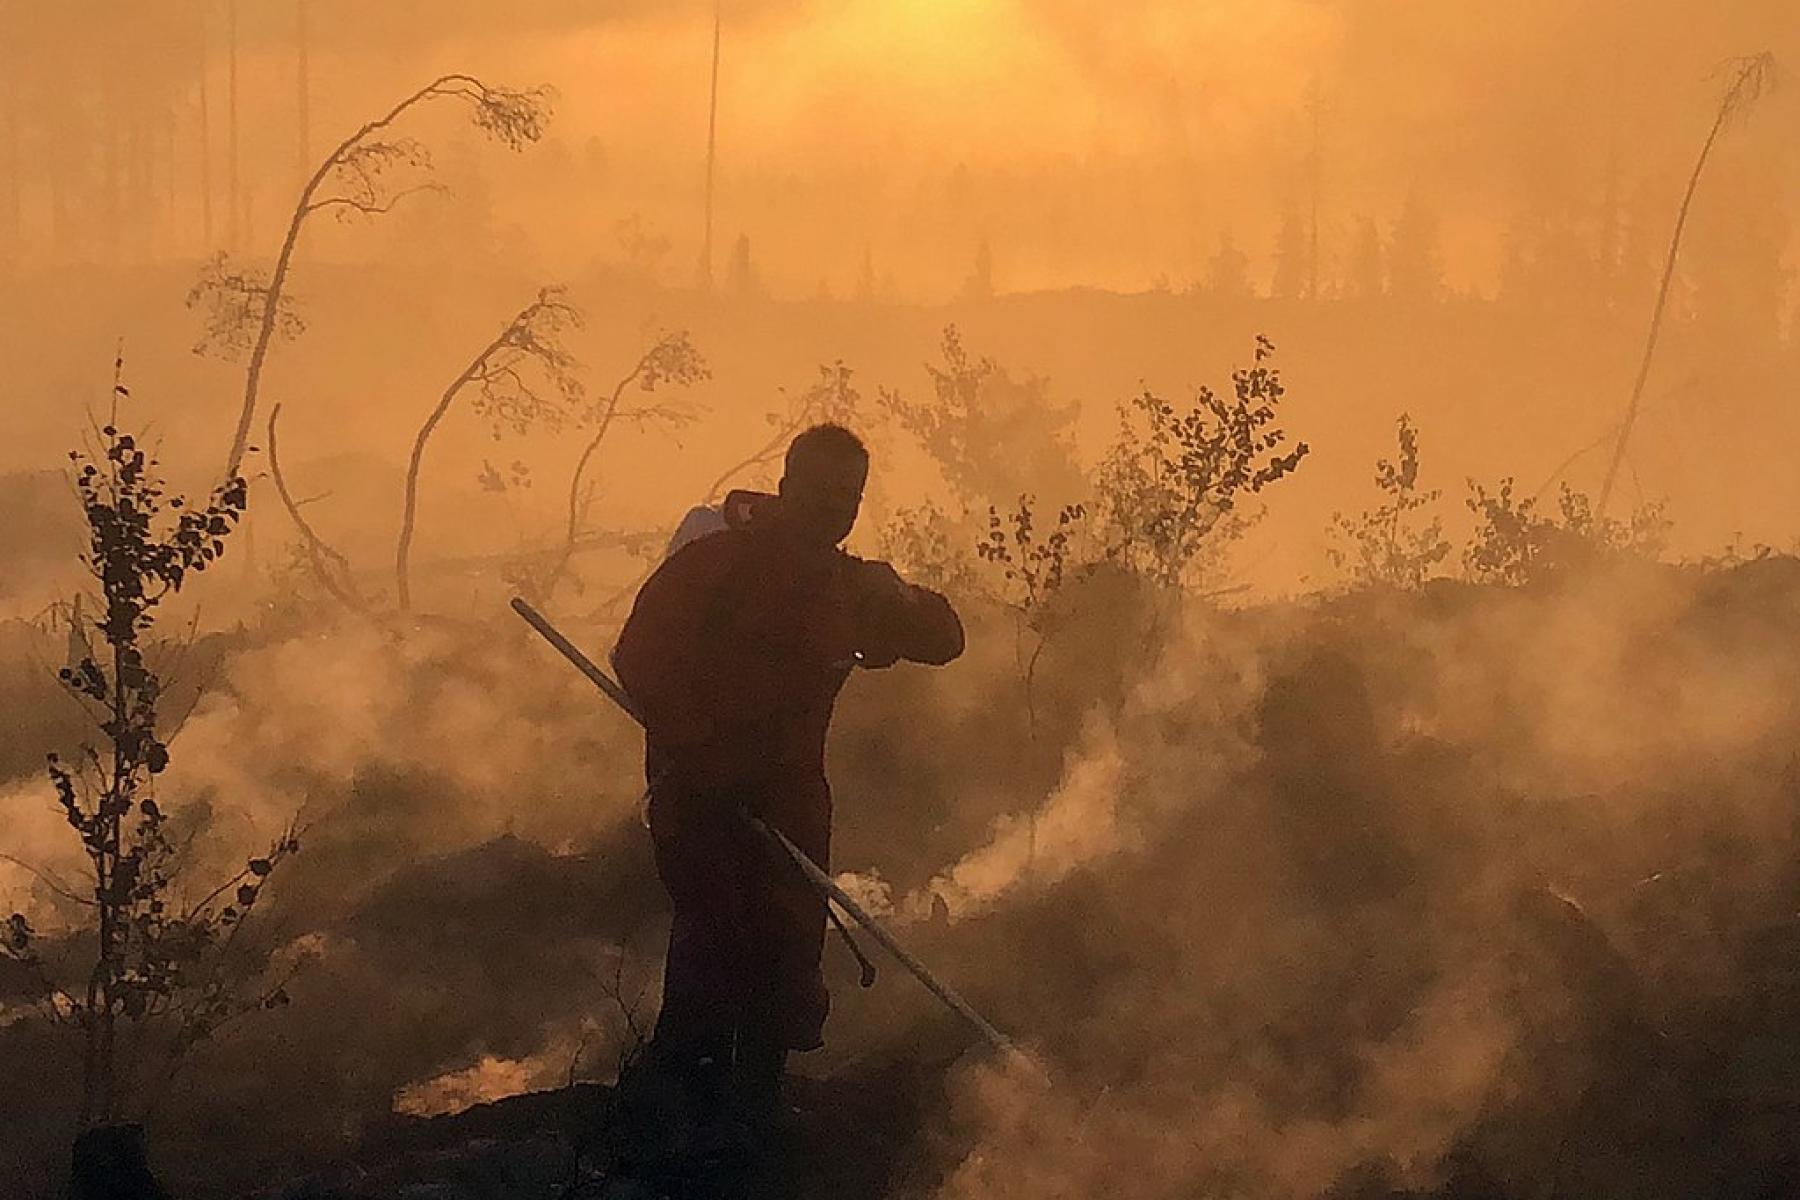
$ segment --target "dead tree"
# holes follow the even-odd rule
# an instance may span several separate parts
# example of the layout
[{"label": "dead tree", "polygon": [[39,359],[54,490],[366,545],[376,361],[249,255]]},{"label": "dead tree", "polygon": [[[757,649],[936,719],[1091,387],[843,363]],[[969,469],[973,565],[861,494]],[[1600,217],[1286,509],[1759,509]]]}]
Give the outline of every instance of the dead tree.
[{"label": "dead tree", "polygon": [[1603,518],[1636,420],[1659,336],[1687,219],[1697,186],[1718,137],[1731,122],[1744,114],[1775,78],[1775,59],[1766,53],[1738,60],[1730,64],[1731,80],[1698,156],[1677,211],[1677,217],[1666,256],[1640,366],[1595,507],[1596,515]]},{"label": "dead tree", "polygon": [[348,558],[325,542],[304,517],[301,508],[306,501],[296,499],[289,490],[279,462],[277,428],[281,405],[276,403],[270,413],[267,430],[267,452],[270,474],[281,503],[301,536],[301,546],[315,577],[328,595],[347,608],[357,612],[366,611],[367,605],[356,585]]},{"label": "dead tree", "polygon": [[269,349],[278,331],[294,329],[284,292],[302,229],[313,215],[330,210],[339,216],[384,214],[409,195],[438,188],[430,182],[393,187],[395,171],[428,169],[431,160],[425,146],[411,138],[390,136],[390,130],[410,109],[444,99],[469,104],[476,127],[512,150],[538,141],[549,118],[549,97],[546,89],[516,90],[491,86],[471,76],[456,74],[441,77],[401,100],[384,114],[364,124],[328,152],[303,185],[270,274],[228,269],[221,258],[187,297],[190,307],[206,302],[214,312],[213,329],[198,349],[206,349],[227,316],[241,312],[242,319],[223,340],[231,349],[249,350],[242,403],[224,470],[227,477],[237,471],[248,444]]},{"label": "dead tree", "polygon": [[401,612],[410,611],[409,557],[415,529],[418,481],[428,440],[465,389],[475,388],[474,411],[495,421],[496,431],[509,426],[520,433],[536,423],[559,428],[583,394],[574,357],[561,344],[566,331],[580,324],[580,314],[560,289],[548,288],[516,315],[446,388],[416,435],[406,474],[402,517],[395,558],[397,600]]}]

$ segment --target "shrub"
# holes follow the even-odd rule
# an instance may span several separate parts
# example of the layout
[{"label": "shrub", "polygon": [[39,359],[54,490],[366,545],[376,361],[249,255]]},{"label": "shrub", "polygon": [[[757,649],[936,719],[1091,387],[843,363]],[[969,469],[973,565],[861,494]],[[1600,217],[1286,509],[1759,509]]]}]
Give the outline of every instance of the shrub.
[{"label": "shrub", "polygon": [[1493,493],[1471,479],[1467,506],[1476,516],[1476,526],[1463,558],[1468,575],[1475,581],[1517,586],[1625,557],[1654,561],[1665,550],[1671,524],[1661,503],[1642,505],[1625,521],[1597,515],[1587,496],[1565,484],[1560,487],[1556,514],[1540,513],[1535,498],[1517,498],[1512,477],[1506,477]]}]

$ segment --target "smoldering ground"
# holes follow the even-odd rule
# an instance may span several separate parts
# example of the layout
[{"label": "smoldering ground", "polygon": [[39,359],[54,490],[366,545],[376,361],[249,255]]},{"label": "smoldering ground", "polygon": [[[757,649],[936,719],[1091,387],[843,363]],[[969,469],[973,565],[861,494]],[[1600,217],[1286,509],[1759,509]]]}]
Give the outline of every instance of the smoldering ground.
[{"label": "smoldering ground", "polygon": [[[945,1184],[951,1195],[1129,1195],[1518,1194],[1539,1187],[1645,1195],[1761,1187],[1768,1146],[1745,1153],[1795,1082],[1790,1062],[1743,1038],[1771,997],[1760,983],[1792,949],[1793,768],[1786,668],[1741,671],[1743,610],[1786,611],[1793,567],[1772,563],[1708,581],[1670,574],[1594,581],[1556,593],[1507,598],[1447,588],[1413,600],[1368,598],[1198,622],[1089,730],[1045,816],[1073,803],[1090,847],[1118,846],[1075,869],[1047,855],[1045,885],[1000,892],[976,927],[970,970],[1012,980],[982,997],[1043,1038],[1065,1086],[1049,1095],[982,1075],[968,1082],[960,1114],[981,1131]],[[1119,786],[1080,798],[1081,765],[1123,762]],[[1708,1124],[1715,1104],[1733,1109],[1730,1133]],[[1022,874],[1024,840],[1007,835]]]},{"label": "smoldering ground", "polygon": [[[985,996],[1045,1037],[1073,1086],[1050,1095],[977,1077],[964,1098],[980,1137],[949,1178],[950,1195],[1365,1195],[1596,1187],[1616,1196],[1754,1186],[1764,1162],[1726,1166],[1794,1080],[1791,1063],[1739,1042],[1771,954],[1794,954],[1786,898],[1793,849],[1792,662],[1739,672],[1741,603],[1786,610],[1792,570],[1785,562],[1723,580],[1617,579],[1542,597],[1440,594],[1395,604],[1372,598],[1202,625],[1092,733],[1088,755],[1127,762],[1119,790],[1090,797],[1083,833],[1111,827],[1122,846],[1027,901],[977,920],[981,973],[1002,964],[1013,985]],[[1711,1105],[1729,1105],[1743,1124],[1706,1145]],[[1247,642],[1239,662],[1201,648]]]},{"label": "smoldering ground", "polygon": [[[1046,654],[1035,745],[1007,657],[980,653],[961,669],[856,680],[835,746],[840,869],[880,873],[904,937],[1048,1066],[1049,1089],[1005,1077],[972,1053],[946,1077],[892,1065],[951,1062],[967,1037],[903,978],[861,994],[834,949],[834,1043],[808,1072],[890,1080],[895,1139],[924,1150],[906,1188],[954,1196],[1185,1195],[1468,1194],[1604,1185],[1612,1194],[1731,1194],[1780,1161],[1763,1131],[1797,1080],[1770,1040],[1795,997],[1777,983],[1792,955],[1794,621],[1800,618],[1800,568],[1775,558],[1720,571],[1642,566],[1515,593],[1444,582],[1415,595],[1369,593],[1224,611],[1168,603],[1099,576],[1076,593],[1076,617]],[[632,1002],[651,1012],[661,909],[635,817],[636,750],[624,724],[545,653],[497,618],[492,626],[384,633],[352,625],[228,649],[219,682],[179,737],[168,789],[213,812],[195,862],[228,862],[296,811],[313,824],[257,920],[257,942],[307,960],[284,1011],[256,1014],[196,1053],[158,1107],[170,1171],[196,1194],[229,1194],[293,1163],[321,1160],[394,1108],[428,1112],[611,1071]],[[42,1161],[23,1139],[48,1133],[71,1048],[16,1020],[0,1036],[41,1068],[44,1090],[7,1095],[16,1161]],[[1008,624],[974,606],[976,637],[1003,643]]]}]

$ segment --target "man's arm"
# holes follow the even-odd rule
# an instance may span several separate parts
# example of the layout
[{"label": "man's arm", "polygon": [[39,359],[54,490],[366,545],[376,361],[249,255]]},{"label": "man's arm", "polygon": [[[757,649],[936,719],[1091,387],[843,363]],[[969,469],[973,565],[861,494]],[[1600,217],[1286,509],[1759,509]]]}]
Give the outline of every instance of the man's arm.
[{"label": "man's arm", "polygon": [[867,667],[886,667],[901,659],[932,665],[945,665],[960,656],[964,648],[964,631],[958,615],[943,594],[904,581],[886,562],[851,560],[858,618],[858,648]]}]

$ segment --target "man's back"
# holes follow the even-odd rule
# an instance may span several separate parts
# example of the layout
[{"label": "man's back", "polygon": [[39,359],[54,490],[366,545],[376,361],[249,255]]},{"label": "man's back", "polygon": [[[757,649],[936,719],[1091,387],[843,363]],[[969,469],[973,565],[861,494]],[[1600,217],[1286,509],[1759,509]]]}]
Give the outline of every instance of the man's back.
[{"label": "man's back", "polygon": [[943,597],[901,583],[885,564],[865,562],[836,549],[789,536],[775,519],[765,517],[698,538],[680,549],[645,583],[618,643],[614,660],[622,681],[646,714],[651,776],[667,773],[703,784],[758,781],[776,774],[795,784],[822,777],[825,737],[836,695],[858,661],[883,666],[902,657],[931,662],[947,662],[961,651],[961,625]]}]

